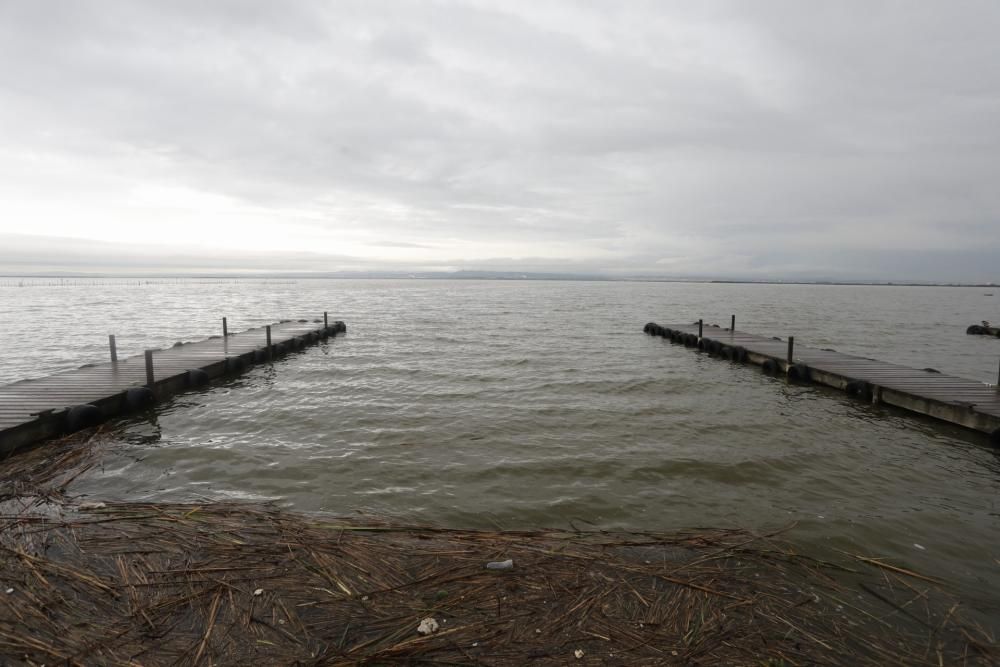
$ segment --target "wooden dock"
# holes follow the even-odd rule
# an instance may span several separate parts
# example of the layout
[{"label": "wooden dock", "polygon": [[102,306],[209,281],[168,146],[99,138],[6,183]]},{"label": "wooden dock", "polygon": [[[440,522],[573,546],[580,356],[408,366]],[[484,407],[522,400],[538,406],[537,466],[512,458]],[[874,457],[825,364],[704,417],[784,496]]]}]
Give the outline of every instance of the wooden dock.
[{"label": "wooden dock", "polygon": [[232,334],[228,333],[223,319],[223,335],[192,343],[179,343],[168,349],[148,350],[142,355],[116,360],[114,337],[110,337],[112,361],[89,365],[43,378],[26,380],[0,387],[0,456],[8,454],[21,446],[74,431],[120,414],[145,409],[157,401],[187,389],[198,387],[222,375],[240,373],[253,364],[267,361],[346,331],[343,321],[330,322],[325,313],[323,319],[285,321]]},{"label": "wooden dock", "polygon": [[662,326],[651,322],[643,329],[647,334],[659,336],[678,344],[736,362],[758,364],[767,373],[786,377],[794,381],[816,383],[844,391],[854,398],[892,406],[988,434],[994,444],[1000,444],[1000,387],[937,372],[933,369],[917,369],[828,350],[795,345],[793,336],[783,340],[764,337],[731,329],[699,324]]}]

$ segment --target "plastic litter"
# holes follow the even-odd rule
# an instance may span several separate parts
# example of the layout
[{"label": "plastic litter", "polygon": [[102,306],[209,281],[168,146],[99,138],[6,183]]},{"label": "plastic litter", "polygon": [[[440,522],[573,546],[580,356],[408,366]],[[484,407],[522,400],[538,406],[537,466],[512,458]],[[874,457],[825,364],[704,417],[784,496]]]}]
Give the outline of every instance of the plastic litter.
[{"label": "plastic litter", "polygon": [[508,570],[513,568],[514,564],[512,559],[508,559],[503,561],[494,561],[486,563],[486,569],[493,570]]},{"label": "plastic litter", "polygon": [[102,509],[106,507],[106,504],[103,502],[86,502],[78,505],[76,509],[83,510],[89,510]]},{"label": "plastic litter", "polygon": [[427,617],[422,620],[418,626],[417,632],[422,635],[429,635],[435,632],[439,629],[439,623],[432,617]]}]

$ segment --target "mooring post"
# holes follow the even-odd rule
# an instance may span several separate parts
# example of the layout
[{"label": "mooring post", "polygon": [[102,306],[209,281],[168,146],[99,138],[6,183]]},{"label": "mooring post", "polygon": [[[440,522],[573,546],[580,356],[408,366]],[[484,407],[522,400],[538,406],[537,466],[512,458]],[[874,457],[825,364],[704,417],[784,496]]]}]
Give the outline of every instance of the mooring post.
[{"label": "mooring post", "polygon": [[788,364],[792,364],[793,360],[794,336],[788,336],[787,360]]},{"label": "mooring post", "polygon": [[698,324],[698,337],[702,339],[703,333],[703,319],[699,319]]},{"label": "mooring post", "polygon": [[144,354],[145,360],[146,382],[147,386],[152,389],[154,382],[153,355],[153,350],[145,350]]},{"label": "mooring post", "polygon": [[268,359],[270,360],[273,356],[272,344],[271,325],[266,325],[266,343]]},{"label": "mooring post", "polygon": [[326,311],[324,311],[324,316],[323,314],[324,320],[324,327],[328,327],[328,312]]},{"label": "mooring post", "polygon": [[731,314],[731,322],[730,331],[733,332],[735,331],[735,314]]},{"label": "mooring post", "polygon": [[116,340],[115,335],[109,333],[109,345],[111,361],[113,363],[117,363],[117,359]]},{"label": "mooring post", "polygon": [[228,335],[227,318],[223,316],[222,320],[223,338],[227,337]]}]

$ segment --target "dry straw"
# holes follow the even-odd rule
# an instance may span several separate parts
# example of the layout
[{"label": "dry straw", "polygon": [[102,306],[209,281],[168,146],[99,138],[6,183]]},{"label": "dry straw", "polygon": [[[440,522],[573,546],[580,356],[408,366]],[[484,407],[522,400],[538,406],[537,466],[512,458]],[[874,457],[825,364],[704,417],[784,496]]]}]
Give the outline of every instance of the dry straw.
[{"label": "dry straw", "polygon": [[[668,534],[543,531],[469,531],[301,515],[270,506],[232,503],[71,505],[58,489],[66,474],[52,474],[56,488],[24,502],[5,479],[8,512],[0,521],[0,654],[27,665],[445,664],[450,665],[892,665],[997,664],[994,639],[964,618],[959,604],[932,578],[874,558],[848,558],[836,565],[804,556],[774,538],[735,530],[700,530]],[[511,559],[514,567],[492,571],[485,564]],[[78,451],[80,466],[93,461]],[[55,447],[51,457],[68,456]]]}]

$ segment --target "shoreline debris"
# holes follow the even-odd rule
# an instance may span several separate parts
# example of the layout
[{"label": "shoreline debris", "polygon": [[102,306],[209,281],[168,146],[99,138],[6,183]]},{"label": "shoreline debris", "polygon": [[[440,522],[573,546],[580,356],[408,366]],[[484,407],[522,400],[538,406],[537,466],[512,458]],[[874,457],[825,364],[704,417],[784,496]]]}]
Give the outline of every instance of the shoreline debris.
[{"label": "shoreline debris", "polygon": [[981,618],[950,593],[945,581],[879,558],[839,552],[830,563],[803,554],[773,533],[762,535],[742,530],[705,529],[668,532],[618,532],[547,530],[494,531],[406,525],[380,519],[302,514],[267,505],[229,502],[165,503],[80,502],[68,491],[73,480],[100,461],[109,444],[99,428],[19,453],[0,469],[0,566],[4,604],[0,606],[0,654],[15,664],[116,665],[371,664],[588,665],[885,665],[1000,665],[992,615]]},{"label": "shoreline debris", "polygon": [[[37,507],[0,517],[0,565],[6,586],[18,589],[0,608],[0,653],[24,664],[123,665],[294,663],[345,665],[361,663],[541,664],[704,665],[714,664],[995,665],[1000,660],[994,636],[964,615],[959,604],[936,579],[873,559],[855,557],[851,568],[805,556],[773,538],[736,530],[694,530],[675,533],[463,530],[301,514],[268,505],[223,502],[184,504],[106,502],[102,509]],[[499,552],[520,564],[500,577],[484,568],[483,562]]]}]

